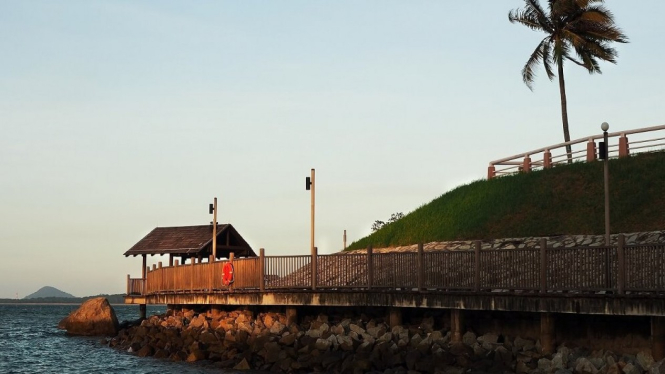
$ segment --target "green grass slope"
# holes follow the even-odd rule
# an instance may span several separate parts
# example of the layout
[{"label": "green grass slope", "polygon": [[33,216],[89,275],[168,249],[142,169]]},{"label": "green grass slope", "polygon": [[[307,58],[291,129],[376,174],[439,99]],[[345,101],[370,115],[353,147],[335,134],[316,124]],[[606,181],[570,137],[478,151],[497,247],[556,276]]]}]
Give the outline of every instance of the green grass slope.
[{"label": "green grass slope", "polygon": [[[376,247],[382,247],[413,244],[420,242],[487,239],[565,234],[604,234],[604,194],[602,161],[559,166],[551,169],[480,181],[458,187],[410,213],[400,220],[385,226],[378,231],[351,244],[347,250],[365,248],[370,244]],[[631,157],[609,161],[611,229],[612,233],[660,230],[665,229],[665,152],[639,154]]]}]

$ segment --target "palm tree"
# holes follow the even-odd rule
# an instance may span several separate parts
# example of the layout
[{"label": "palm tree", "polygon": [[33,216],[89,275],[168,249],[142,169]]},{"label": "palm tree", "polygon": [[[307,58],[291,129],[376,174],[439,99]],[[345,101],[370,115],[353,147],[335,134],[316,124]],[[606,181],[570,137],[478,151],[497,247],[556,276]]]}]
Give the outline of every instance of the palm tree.
[{"label": "palm tree", "polygon": [[[609,46],[611,42],[627,43],[628,39],[615,24],[613,14],[602,5],[603,0],[548,0],[548,12],[541,6],[539,0],[525,0],[525,8],[511,10],[508,16],[511,23],[518,23],[526,26],[535,31],[541,31],[547,34],[538,45],[522,69],[522,77],[526,85],[532,90],[536,66],[542,62],[548,77],[551,81],[555,76],[552,65],[556,65],[560,91],[564,138],[566,142],[570,141],[564,74],[564,61],[570,61],[587,69],[590,74],[601,73],[599,60],[616,63],[617,51]],[[571,147],[567,144],[568,163],[572,162]]]}]

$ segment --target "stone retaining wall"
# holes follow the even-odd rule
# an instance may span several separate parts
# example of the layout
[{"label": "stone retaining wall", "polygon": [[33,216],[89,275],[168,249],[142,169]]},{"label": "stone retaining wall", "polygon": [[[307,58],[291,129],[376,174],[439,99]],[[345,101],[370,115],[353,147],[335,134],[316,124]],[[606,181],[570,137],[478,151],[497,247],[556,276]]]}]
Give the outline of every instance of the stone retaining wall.
[{"label": "stone retaining wall", "polygon": [[[605,239],[605,235],[555,235],[551,236],[518,238],[506,238],[490,240],[481,240],[481,250],[502,249],[535,248],[539,248],[541,238],[546,239],[549,247],[554,248],[566,248],[582,246],[587,246],[591,247],[604,245]],[[658,231],[631,233],[625,233],[625,245],[653,244],[665,244],[665,230]],[[475,248],[475,241],[448,241],[444,242],[432,242],[424,244],[424,251],[443,251],[470,250]],[[417,251],[417,244],[412,245],[380,248],[373,248],[373,253],[402,252],[412,252]],[[618,233],[611,236],[611,245],[617,245],[618,239]],[[350,251],[344,253],[365,253],[366,249]]]}]

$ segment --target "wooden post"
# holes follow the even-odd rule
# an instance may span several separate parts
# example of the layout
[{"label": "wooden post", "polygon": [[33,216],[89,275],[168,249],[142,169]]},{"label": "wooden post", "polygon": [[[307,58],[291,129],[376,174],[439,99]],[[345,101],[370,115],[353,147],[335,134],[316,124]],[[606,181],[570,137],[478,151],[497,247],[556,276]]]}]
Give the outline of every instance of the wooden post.
[{"label": "wooden post", "polygon": [[311,278],[311,286],[312,290],[316,290],[317,288],[317,265],[318,249],[317,247],[313,247],[311,262],[312,275]]},{"label": "wooden post", "polygon": [[157,266],[160,270],[162,267],[162,262],[160,262],[162,261],[158,262],[158,266]]},{"label": "wooden post", "polygon": [[542,349],[543,354],[552,354],[555,350],[555,331],[554,316],[550,313],[541,313],[541,329],[540,338]]},{"label": "wooden post", "polygon": [[546,169],[551,168],[552,162],[552,158],[550,150],[545,150],[544,154],[543,155],[543,168]]},{"label": "wooden post", "polygon": [[129,274],[127,274],[127,290],[126,294],[129,295],[130,295],[130,285],[131,279]]},{"label": "wooden post", "polygon": [[175,259],[174,262],[173,266],[177,267],[178,265],[179,267],[180,263],[178,259]]},{"label": "wooden post", "polygon": [[479,241],[475,241],[475,248],[474,252],[475,256],[475,267],[474,265],[475,271],[474,288],[476,292],[480,292],[480,258],[481,242]]},{"label": "wooden post", "polygon": [[523,161],[522,170],[522,171],[526,173],[531,171],[531,158],[528,156],[530,155],[526,155]]},{"label": "wooden post", "polygon": [[155,264],[153,264],[152,267],[152,271],[155,271],[157,269],[157,265]]},{"label": "wooden post", "polygon": [[541,238],[539,252],[540,250],[540,293],[547,293],[547,241],[545,238]]},{"label": "wooden post", "polygon": [[214,200],[213,213],[213,227],[212,248],[212,261],[215,261],[217,257],[217,248],[216,244],[217,240],[217,199],[215,196]]},{"label": "wooden post", "polygon": [[625,134],[621,134],[620,138],[619,139],[619,158],[629,156],[629,147],[628,140]]},{"label": "wooden post", "polygon": [[147,287],[147,277],[146,279],[147,271],[147,255],[143,253],[142,258],[142,279],[143,285],[141,295],[144,295]]},{"label": "wooden post", "polygon": [[[229,291],[231,291],[234,289],[235,277],[235,267],[233,267],[234,274],[233,275],[234,282],[229,285]],[[229,262],[233,265],[234,256],[234,252],[230,252],[229,257]]]},{"label": "wooden post", "polygon": [[586,160],[588,162],[595,161],[596,159],[596,144],[594,140],[593,139],[589,139],[587,143],[587,147]]},{"label": "wooden post", "polygon": [[265,252],[264,248],[260,248],[259,261],[259,277],[260,275],[259,284],[260,292],[264,292],[265,290]]},{"label": "wooden post", "polygon": [[451,309],[451,341],[454,343],[458,342],[462,342],[462,338],[464,333],[464,315],[462,310],[458,309]]},{"label": "wooden post", "polygon": [[373,284],[373,257],[372,259],[373,252],[373,248],[370,244],[367,248],[367,289],[371,289]]},{"label": "wooden post", "polygon": [[146,319],[146,313],[147,311],[146,304],[141,304],[139,305],[140,313],[140,319],[142,319],[142,320]]},{"label": "wooden post", "polygon": [[347,246],[347,239],[346,230],[344,230],[343,233],[343,250],[346,250]]},{"label": "wooden post", "polygon": [[625,272],[625,255],[624,251],[625,241],[625,237],[623,234],[619,234],[618,239],[617,253],[618,267],[617,282],[618,282],[617,286],[619,295],[623,295],[625,292],[625,285],[626,281]]},{"label": "wooden post", "polygon": [[490,164],[489,168],[488,166],[488,170],[487,179],[489,180],[495,177],[496,173],[495,166]]},{"label": "wooden post", "polygon": [[174,258],[173,254],[170,254],[169,257],[169,266],[172,267],[174,263]]},{"label": "wooden post", "polygon": [[423,243],[419,243],[418,246],[417,258],[418,262],[418,272],[417,283],[418,290],[419,292],[423,290],[424,286],[424,279],[425,275],[424,266],[424,255],[423,257],[424,248]]}]

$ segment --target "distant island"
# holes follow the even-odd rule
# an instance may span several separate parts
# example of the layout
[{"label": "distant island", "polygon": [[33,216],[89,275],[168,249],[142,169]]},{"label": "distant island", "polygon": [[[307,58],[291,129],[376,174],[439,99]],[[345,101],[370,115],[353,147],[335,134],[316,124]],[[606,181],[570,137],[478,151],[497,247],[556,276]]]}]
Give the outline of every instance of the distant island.
[{"label": "distant island", "polygon": [[37,291],[21,299],[0,298],[0,304],[79,304],[89,299],[100,297],[104,297],[108,299],[109,303],[114,304],[124,304],[124,294],[101,294],[92,296],[80,297],[76,297],[71,294],[50,286],[46,286],[41,288]]},{"label": "distant island", "polygon": [[37,291],[23,298],[24,299],[50,298],[76,298],[73,295],[50,286],[45,286]]}]

